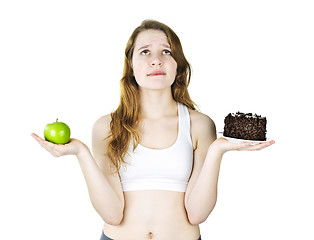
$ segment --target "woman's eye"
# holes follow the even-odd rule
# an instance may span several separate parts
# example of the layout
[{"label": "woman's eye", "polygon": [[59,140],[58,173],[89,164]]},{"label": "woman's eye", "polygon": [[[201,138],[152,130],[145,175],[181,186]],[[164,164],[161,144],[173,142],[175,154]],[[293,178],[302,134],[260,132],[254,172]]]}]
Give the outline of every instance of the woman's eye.
[{"label": "woman's eye", "polygon": [[148,55],[149,54],[149,50],[143,50],[141,53],[141,55]]},{"label": "woman's eye", "polygon": [[163,54],[166,55],[171,55],[171,51],[169,50],[163,50]]}]

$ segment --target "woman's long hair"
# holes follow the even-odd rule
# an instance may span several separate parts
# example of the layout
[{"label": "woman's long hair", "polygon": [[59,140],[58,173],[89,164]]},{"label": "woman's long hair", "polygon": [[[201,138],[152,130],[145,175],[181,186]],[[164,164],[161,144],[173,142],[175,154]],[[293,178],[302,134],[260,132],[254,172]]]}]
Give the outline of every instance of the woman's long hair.
[{"label": "woman's long hair", "polygon": [[136,39],[139,33],[146,30],[160,30],[164,32],[170,45],[172,56],[175,60],[177,64],[177,75],[175,80],[171,87],[173,97],[175,101],[183,104],[192,110],[196,110],[195,104],[190,97],[187,88],[189,84],[191,75],[191,68],[184,55],[180,40],[173,30],[164,24],[153,20],[144,20],[140,26],[135,29],[127,43],[125,51],[124,68],[122,79],[120,81],[120,102],[118,107],[115,111],[111,113],[111,121],[110,126],[111,132],[107,152],[118,173],[122,163],[125,163],[124,158],[129,148],[131,137],[133,141],[133,151],[139,143],[139,137],[136,128],[139,118],[140,105],[139,104],[139,94],[138,85],[133,75],[132,62],[133,53]]}]

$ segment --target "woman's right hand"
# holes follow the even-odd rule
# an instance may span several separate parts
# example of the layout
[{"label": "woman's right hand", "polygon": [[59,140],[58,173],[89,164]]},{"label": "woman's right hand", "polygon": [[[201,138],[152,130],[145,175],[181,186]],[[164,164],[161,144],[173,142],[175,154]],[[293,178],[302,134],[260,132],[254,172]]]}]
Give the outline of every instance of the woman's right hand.
[{"label": "woman's right hand", "polygon": [[51,154],[55,157],[58,157],[66,155],[75,155],[77,156],[83,150],[87,148],[87,146],[85,144],[78,140],[73,138],[70,139],[69,143],[63,145],[59,144],[55,144],[45,140],[40,137],[34,133],[32,133],[31,136],[45,149]]}]

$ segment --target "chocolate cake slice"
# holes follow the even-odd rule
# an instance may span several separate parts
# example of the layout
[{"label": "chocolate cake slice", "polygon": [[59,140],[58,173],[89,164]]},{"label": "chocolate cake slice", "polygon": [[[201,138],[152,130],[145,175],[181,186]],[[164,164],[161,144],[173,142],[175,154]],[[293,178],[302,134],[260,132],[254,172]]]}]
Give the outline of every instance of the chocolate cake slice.
[{"label": "chocolate cake slice", "polygon": [[266,117],[261,117],[260,115],[249,113],[244,113],[238,112],[236,113],[230,113],[225,117],[224,122],[224,129],[223,136],[228,137],[247,140],[264,141],[266,140],[266,124],[267,122]]}]

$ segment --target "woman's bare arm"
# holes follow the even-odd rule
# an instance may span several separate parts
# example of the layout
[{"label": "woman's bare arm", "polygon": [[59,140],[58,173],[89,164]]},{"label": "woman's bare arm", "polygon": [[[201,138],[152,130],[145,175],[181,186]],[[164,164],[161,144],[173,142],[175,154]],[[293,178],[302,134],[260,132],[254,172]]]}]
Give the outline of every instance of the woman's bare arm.
[{"label": "woman's bare arm", "polygon": [[[86,182],[91,202],[95,209],[105,222],[112,225],[119,225],[123,218],[124,202],[122,188],[118,176],[110,174],[111,171],[106,169],[110,166],[109,159],[105,157],[106,149],[106,141],[104,141],[108,132],[108,127],[106,128],[108,117],[103,117],[94,124],[93,131],[93,146],[94,158],[87,146],[77,139],[71,139],[69,143],[64,145],[58,145],[44,140],[35,134],[32,134],[33,137],[40,145],[54,156],[59,157],[65,155],[76,155]],[[101,164],[97,165],[97,160]]]},{"label": "woman's bare arm", "polygon": [[202,116],[194,119],[194,123],[192,122],[193,131],[194,135],[197,139],[196,149],[194,151],[194,166],[192,175],[187,188],[185,199],[185,204],[189,220],[193,224],[199,224],[205,221],[215,206],[217,198],[217,187],[221,161],[224,153],[228,151],[237,150],[241,150],[254,151],[263,149],[275,143],[272,141],[253,145],[249,142],[245,143],[232,143],[224,138],[216,139],[216,130],[214,122],[210,118],[205,115]]}]

